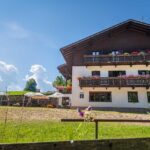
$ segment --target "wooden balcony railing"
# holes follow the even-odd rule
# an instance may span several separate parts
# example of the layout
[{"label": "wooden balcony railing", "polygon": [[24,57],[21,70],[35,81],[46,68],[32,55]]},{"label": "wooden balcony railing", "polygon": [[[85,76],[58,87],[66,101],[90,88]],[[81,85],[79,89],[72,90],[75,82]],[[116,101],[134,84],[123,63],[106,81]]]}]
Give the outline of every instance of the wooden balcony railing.
[{"label": "wooden balcony railing", "polygon": [[150,78],[145,77],[139,78],[138,77],[130,78],[113,77],[101,77],[96,79],[96,77],[94,80],[91,76],[91,78],[87,77],[89,78],[80,78],[79,81],[79,85],[81,88],[84,87],[134,87],[132,88],[137,87],[144,87],[149,88],[150,86]]},{"label": "wooden balcony railing", "polygon": [[87,65],[115,65],[113,64],[118,65],[116,64],[120,65],[129,64],[129,65],[136,64],[146,64],[146,65],[150,63],[150,54],[147,54],[143,55],[118,55],[114,56],[110,55],[96,55],[98,56],[90,55],[84,55],[84,64]]}]

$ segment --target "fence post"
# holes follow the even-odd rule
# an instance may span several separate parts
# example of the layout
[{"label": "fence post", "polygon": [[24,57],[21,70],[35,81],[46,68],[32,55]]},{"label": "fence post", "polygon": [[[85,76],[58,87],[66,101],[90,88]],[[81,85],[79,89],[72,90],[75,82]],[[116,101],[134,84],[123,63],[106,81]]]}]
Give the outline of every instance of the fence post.
[{"label": "fence post", "polygon": [[98,137],[98,121],[96,119],[95,124],[95,138],[97,141]]}]

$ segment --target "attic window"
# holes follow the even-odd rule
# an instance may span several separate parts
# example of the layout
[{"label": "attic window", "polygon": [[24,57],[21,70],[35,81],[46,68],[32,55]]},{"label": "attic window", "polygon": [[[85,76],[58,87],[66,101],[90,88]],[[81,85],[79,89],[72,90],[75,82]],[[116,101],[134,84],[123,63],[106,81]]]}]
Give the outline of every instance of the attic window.
[{"label": "attic window", "polygon": [[99,55],[99,51],[95,51],[91,53],[93,54],[91,55],[97,56],[95,55]]}]

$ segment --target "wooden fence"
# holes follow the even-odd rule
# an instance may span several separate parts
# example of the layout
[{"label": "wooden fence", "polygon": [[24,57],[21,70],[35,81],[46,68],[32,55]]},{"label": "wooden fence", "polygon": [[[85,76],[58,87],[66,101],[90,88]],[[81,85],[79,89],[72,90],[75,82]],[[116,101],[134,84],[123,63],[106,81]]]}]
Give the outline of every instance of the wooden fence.
[{"label": "wooden fence", "polygon": [[[98,128],[98,123],[101,122],[116,122],[121,123],[125,122],[132,123],[150,123],[150,120],[138,120],[124,119],[95,119],[91,122],[95,123],[95,139],[98,139],[98,131],[99,133]],[[85,119],[63,119],[60,121],[65,122],[85,122]]]}]

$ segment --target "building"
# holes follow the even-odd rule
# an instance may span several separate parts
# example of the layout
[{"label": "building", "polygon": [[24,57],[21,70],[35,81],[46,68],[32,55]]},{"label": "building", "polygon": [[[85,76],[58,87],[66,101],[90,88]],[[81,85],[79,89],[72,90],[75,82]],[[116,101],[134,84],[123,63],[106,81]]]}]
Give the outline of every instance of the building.
[{"label": "building", "polygon": [[149,24],[134,20],[128,20],[123,22],[78,41],[62,48],[60,50],[65,59],[66,63],[58,67],[59,70],[66,79],[72,79],[72,97],[71,102],[72,106],[78,106],[85,107],[90,105],[94,107],[108,107],[131,108],[150,108],[150,24]]}]

